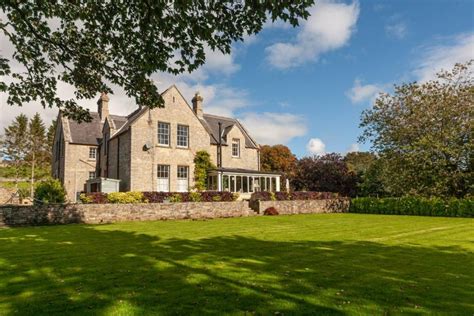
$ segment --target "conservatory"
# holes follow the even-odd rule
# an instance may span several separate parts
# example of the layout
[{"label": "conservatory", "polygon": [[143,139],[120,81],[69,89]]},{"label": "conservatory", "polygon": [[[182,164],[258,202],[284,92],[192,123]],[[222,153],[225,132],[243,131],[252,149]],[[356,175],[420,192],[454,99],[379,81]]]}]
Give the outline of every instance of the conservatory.
[{"label": "conservatory", "polygon": [[242,195],[249,195],[254,192],[263,191],[277,192],[280,191],[280,180],[281,174],[273,172],[267,172],[243,169],[227,168],[217,168],[208,173],[208,190],[227,191],[235,193],[239,193]]}]

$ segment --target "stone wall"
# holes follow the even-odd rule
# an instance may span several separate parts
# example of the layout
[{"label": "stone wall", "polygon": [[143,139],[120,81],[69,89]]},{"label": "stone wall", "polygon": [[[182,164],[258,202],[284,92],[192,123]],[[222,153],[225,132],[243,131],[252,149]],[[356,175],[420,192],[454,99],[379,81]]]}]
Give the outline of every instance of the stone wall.
[{"label": "stone wall", "polygon": [[253,203],[252,208],[260,214],[262,214],[268,207],[274,207],[280,215],[295,214],[318,213],[339,213],[348,212],[350,201],[349,199],[326,199],[324,200],[301,200],[279,201],[258,201]]},{"label": "stone wall", "polygon": [[0,227],[7,226],[49,225],[54,224],[85,223],[92,224],[108,223],[124,221],[146,221],[176,219],[201,219],[235,217],[242,217],[256,215],[254,211],[250,209],[247,201],[237,201],[233,202],[198,202],[176,203],[124,204],[74,204],[42,206],[30,206],[10,205],[0,206]]}]

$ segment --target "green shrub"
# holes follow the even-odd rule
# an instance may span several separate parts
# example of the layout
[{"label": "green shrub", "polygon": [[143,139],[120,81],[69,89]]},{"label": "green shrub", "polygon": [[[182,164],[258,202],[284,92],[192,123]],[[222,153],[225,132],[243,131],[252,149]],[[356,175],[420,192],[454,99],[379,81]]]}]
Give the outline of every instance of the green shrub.
[{"label": "green shrub", "polygon": [[107,198],[109,203],[113,203],[126,204],[130,203],[133,204],[139,203],[143,203],[146,201],[142,192],[136,192],[132,191],[130,192],[115,192],[107,194]]},{"label": "green shrub", "polygon": [[196,152],[194,159],[194,179],[195,183],[194,188],[199,191],[207,190],[208,185],[208,171],[215,168],[211,160],[210,154],[204,150]]},{"label": "green shrub", "polygon": [[83,193],[81,194],[80,194],[79,198],[81,202],[85,204],[89,204],[93,202],[93,199],[88,195]]},{"label": "green shrub", "polygon": [[474,217],[474,199],[458,199],[454,198],[446,200],[439,198],[427,198],[411,196],[397,198],[381,198],[367,197],[355,198],[351,200],[350,212],[355,213],[384,214],[407,215],[436,216],[459,217]]},{"label": "green shrub", "polygon": [[18,187],[18,195],[20,199],[24,199],[30,197],[30,189],[25,187]]},{"label": "green shrub", "polygon": [[[212,197],[212,201],[217,202],[221,201],[222,200],[221,196],[217,195],[216,195]],[[233,199],[233,196],[232,197]]]},{"label": "green shrub", "polygon": [[238,193],[232,193],[232,201],[237,201],[240,196],[240,194]]},{"label": "green shrub", "polygon": [[201,194],[198,192],[190,192],[189,195],[189,200],[193,202],[201,202],[202,198],[201,200]]},{"label": "green shrub", "polygon": [[60,181],[55,179],[47,179],[47,180],[37,183],[35,190],[34,197],[34,203],[37,204],[62,203],[64,203],[66,198],[66,192]]},{"label": "green shrub", "polygon": [[177,193],[170,195],[169,201],[172,203],[175,203],[182,202],[183,199],[181,194]]}]

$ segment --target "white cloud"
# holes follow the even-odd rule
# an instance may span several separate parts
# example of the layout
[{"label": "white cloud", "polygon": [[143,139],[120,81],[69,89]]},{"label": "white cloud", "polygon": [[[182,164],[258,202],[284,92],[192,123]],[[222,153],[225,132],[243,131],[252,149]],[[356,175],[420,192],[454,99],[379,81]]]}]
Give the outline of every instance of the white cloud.
[{"label": "white cloud", "polygon": [[371,100],[369,101],[373,102],[380,92],[384,91],[384,85],[376,84],[369,84],[363,85],[359,79],[356,79],[353,86],[350,90],[346,91],[346,96],[350,99],[353,104],[361,103]]},{"label": "white cloud", "polygon": [[385,27],[385,32],[386,32],[388,36],[398,39],[404,39],[407,33],[407,26],[405,22],[394,22],[396,23],[387,24]]},{"label": "white cloud", "polygon": [[[466,34],[462,34],[455,37],[451,40],[451,45],[436,45],[422,48],[424,51],[418,62],[419,63],[414,71],[414,74],[418,81],[427,81],[435,78],[436,73],[443,69],[448,70],[452,68],[455,63],[462,63],[474,58],[474,33],[468,33]],[[445,38],[443,42],[447,42]]]},{"label": "white cloud", "polygon": [[277,69],[286,69],[298,66],[306,62],[310,62],[317,61],[320,55],[326,52],[337,49],[345,45],[349,40],[354,30],[359,14],[359,5],[357,1],[350,4],[340,3],[334,1],[327,0],[319,2],[309,10],[311,15],[306,21],[303,21],[297,35],[296,41],[292,42],[282,42],[274,44],[266,48],[268,62]]},{"label": "white cloud", "polygon": [[352,152],[358,152],[360,151],[360,147],[359,144],[355,143],[352,143],[347,152],[349,153]]},{"label": "white cloud", "polygon": [[307,142],[306,148],[308,152],[314,155],[321,155],[325,154],[326,150],[326,146],[322,140],[318,138],[311,138],[308,143]]},{"label": "white cloud", "polygon": [[288,113],[272,113],[267,112],[263,113],[245,113],[239,117],[239,118],[242,123],[249,131],[251,135],[255,138],[258,143],[271,145],[278,144],[286,144],[291,140],[296,137],[304,136],[307,131],[305,120],[300,116]]}]

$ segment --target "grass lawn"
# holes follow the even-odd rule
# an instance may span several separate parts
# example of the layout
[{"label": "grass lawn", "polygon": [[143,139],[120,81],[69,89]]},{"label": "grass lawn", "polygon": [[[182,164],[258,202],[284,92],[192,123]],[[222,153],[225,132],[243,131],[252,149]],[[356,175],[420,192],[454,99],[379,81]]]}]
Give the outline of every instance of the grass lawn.
[{"label": "grass lawn", "polygon": [[23,315],[78,314],[111,315],[168,314],[298,314],[427,314],[474,315],[474,219],[344,214],[322,214],[225,219],[202,221],[134,222],[95,226],[81,225],[0,229],[0,315],[18,314]]}]

